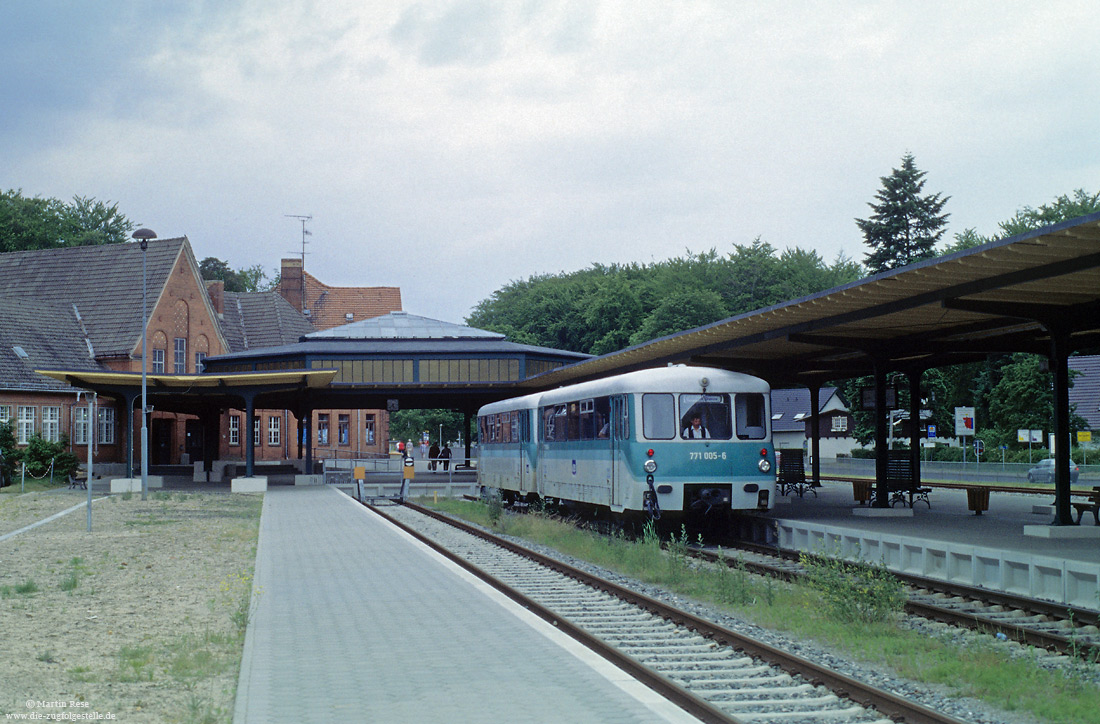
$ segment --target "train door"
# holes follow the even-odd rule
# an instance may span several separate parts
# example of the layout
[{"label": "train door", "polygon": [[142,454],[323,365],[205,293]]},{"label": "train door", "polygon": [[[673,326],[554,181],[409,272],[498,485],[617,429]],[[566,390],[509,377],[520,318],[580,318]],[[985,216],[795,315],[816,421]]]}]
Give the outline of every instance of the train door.
[{"label": "train door", "polygon": [[528,462],[528,443],[530,436],[529,414],[527,410],[510,412],[510,422],[512,430],[512,441],[516,443],[516,459],[513,463],[518,470],[518,490],[523,494],[533,492],[532,482]]},{"label": "train door", "polygon": [[628,485],[629,479],[629,472],[627,468],[625,451],[629,436],[629,417],[627,399],[625,395],[611,396],[611,433],[610,437],[611,451],[611,509],[616,512],[620,512],[624,509],[626,494],[625,489]]}]

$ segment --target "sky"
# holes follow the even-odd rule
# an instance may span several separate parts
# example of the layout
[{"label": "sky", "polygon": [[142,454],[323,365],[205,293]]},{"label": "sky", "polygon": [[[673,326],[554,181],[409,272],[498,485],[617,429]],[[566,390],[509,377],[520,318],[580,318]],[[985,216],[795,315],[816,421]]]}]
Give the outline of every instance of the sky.
[{"label": "sky", "polygon": [[239,269],[259,264],[273,277],[283,258],[302,258],[302,224],[290,215],[309,215],[305,270],[330,286],[399,286],[407,312],[460,324],[476,305],[512,281],[613,263],[648,263],[713,249],[723,254],[759,238],[777,248],[815,249],[828,264],[842,255],[860,262],[867,250],[854,219],[867,217],[882,180],[911,152],[925,176],[925,192],[949,195],[947,240],[968,227],[988,236],[1023,206],[1039,206],[1078,188],[1100,192],[1100,14],[1088,0],[973,2],[751,2],[743,0],[446,0],[63,2],[52,0],[9,0],[0,7],[0,188],[67,200],[79,195],[115,203],[128,218],[165,238],[187,235],[197,258],[216,257]]}]

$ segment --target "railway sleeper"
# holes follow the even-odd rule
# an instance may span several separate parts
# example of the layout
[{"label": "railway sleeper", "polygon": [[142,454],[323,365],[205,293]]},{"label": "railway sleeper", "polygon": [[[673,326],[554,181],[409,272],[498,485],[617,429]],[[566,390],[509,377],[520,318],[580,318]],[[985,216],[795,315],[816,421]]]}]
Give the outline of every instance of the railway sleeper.
[{"label": "railway sleeper", "polygon": [[[861,724],[897,724],[892,719],[882,717],[871,720],[866,719],[866,710],[859,708],[846,708],[848,709],[822,712],[814,712],[810,715],[803,711],[777,712],[737,712],[737,717],[745,723],[761,721],[770,723],[786,721],[799,722],[809,720],[815,721],[854,722]],[[725,704],[720,707],[726,709]]]},{"label": "railway sleeper", "polygon": [[786,691],[791,693],[808,694],[814,691],[815,685],[805,683],[783,688],[775,687],[759,687],[755,688],[745,687],[731,687],[720,682],[713,682],[699,681],[692,684],[691,690],[709,699],[711,695],[747,697],[770,697],[781,691]]},{"label": "railway sleeper", "polygon": [[794,681],[794,677],[782,672],[777,673],[775,669],[767,665],[755,663],[752,659],[747,657],[740,660],[732,660],[724,662],[724,666],[710,665],[702,663],[694,665],[685,665],[678,667],[665,664],[659,670],[667,676],[690,682],[700,679],[715,680],[716,675],[724,675],[728,681],[759,682],[767,679],[778,681],[782,680]]}]

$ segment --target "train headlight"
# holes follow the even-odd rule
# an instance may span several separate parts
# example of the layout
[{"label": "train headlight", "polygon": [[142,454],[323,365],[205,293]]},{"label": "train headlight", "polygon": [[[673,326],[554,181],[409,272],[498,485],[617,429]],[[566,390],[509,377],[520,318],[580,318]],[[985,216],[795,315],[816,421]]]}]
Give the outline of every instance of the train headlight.
[{"label": "train headlight", "polygon": [[649,459],[644,462],[643,468],[645,472],[651,474],[657,471],[657,465],[656,461],[652,459]]},{"label": "train headlight", "polygon": [[771,469],[771,463],[766,459],[762,459],[758,462],[758,466],[761,472],[768,473]]}]

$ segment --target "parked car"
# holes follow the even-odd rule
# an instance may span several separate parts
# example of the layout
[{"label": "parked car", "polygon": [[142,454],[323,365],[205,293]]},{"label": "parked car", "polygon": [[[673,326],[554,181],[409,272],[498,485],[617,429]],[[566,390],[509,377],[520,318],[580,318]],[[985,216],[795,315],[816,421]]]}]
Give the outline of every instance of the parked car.
[{"label": "parked car", "polygon": [[[1055,461],[1052,457],[1041,461],[1035,466],[1029,469],[1027,475],[1028,481],[1033,483],[1038,482],[1054,482],[1055,470]],[[1071,484],[1077,483],[1080,472],[1079,466],[1071,461],[1070,464],[1070,472]]]}]

